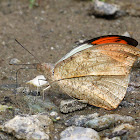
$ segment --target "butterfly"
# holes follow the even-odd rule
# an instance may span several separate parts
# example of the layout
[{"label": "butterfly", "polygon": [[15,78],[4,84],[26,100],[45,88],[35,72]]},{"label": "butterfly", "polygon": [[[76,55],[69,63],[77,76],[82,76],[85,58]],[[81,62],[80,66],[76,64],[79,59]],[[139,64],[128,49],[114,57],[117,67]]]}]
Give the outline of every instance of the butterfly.
[{"label": "butterfly", "polygon": [[106,35],[108,36],[103,36],[86,41],[75,48],[68,53],[63,57],[55,64],[53,65],[49,63],[43,63],[37,65],[37,69],[43,73],[49,83],[49,87],[57,87],[61,91],[66,94],[70,96],[87,102],[88,104],[104,108],[108,110],[116,109],[125,96],[129,81],[131,69],[134,63],[140,56],[140,49],[136,48],[138,42],[132,38],[123,36],[115,35]]}]

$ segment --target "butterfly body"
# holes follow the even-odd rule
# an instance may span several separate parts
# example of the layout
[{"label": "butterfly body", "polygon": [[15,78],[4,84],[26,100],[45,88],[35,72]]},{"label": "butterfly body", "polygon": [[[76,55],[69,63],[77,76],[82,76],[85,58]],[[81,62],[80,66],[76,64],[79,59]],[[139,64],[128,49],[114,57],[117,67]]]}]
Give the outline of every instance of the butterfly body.
[{"label": "butterfly body", "polygon": [[[86,100],[89,104],[107,109],[109,110],[117,108],[117,107],[124,97],[125,96],[129,81],[129,74],[134,63],[140,55],[140,50],[135,47],[131,45],[130,46],[131,42],[128,38],[125,40],[120,40],[118,44],[118,42],[112,42],[111,35],[106,39],[111,40],[111,43],[107,43],[104,38],[99,40],[94,40],[88,41],[73,50],[61,59],[53,66],[49,63],[45,63],[38,65],[38,69],[40,69],[44,74],[47,80],[50,84],[50,86],[58,87],[60,91],[73,97],[82,100]],[[97,43],[94,45],[90,45],[94,43],[93,42]],[[102,44],[101,42],[106,42]],[[98,45],[97,42],[100,42]],[[129,42],[130,44],[126,43]],[[116,37],[115,40],[116,41]]]}]

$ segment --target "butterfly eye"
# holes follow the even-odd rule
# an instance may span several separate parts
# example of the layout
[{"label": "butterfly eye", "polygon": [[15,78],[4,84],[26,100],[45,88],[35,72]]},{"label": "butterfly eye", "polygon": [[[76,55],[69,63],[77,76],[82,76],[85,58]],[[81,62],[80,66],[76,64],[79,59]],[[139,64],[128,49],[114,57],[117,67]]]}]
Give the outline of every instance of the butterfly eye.
[{"label": "butterfly eye", "polygon": [[54,75],[54,70],[53,68],[52,74]]}]

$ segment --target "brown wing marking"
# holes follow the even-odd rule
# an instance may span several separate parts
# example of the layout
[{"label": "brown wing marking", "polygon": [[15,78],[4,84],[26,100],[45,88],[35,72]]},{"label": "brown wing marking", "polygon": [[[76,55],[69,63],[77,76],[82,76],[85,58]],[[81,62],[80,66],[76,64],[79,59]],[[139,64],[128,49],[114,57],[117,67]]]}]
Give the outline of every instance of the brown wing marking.
[{"label": "brown wing marking", "polygon": [[98,45],[87,49],[75,54],[72,56],[61,62],[56,65],[54,71],[54,75],[55,79],[71,78],[76,77],[80,77],[90,75],[125,75],[129,74],[131,68],[134,62],[136,61],[138,55],[139,56],[140,56],[140,52],[136,51],[140,49],[138,49],[134,47],[133,46],[113,43],[114,44],[110,44]]},{"label": "brown wing marking", "polygon": [[82,77],[67,79],[62,80],[57,83],[61,86],[61,88],[65,94],[66,93],[71,96],[82,100],[86,100],[89,104],[99,107],[102,107],[109,110],[117,108],[117,107],[124,97],[125,96],[129,80],[129,76],[128,75],[126,76],[90,76]]}]

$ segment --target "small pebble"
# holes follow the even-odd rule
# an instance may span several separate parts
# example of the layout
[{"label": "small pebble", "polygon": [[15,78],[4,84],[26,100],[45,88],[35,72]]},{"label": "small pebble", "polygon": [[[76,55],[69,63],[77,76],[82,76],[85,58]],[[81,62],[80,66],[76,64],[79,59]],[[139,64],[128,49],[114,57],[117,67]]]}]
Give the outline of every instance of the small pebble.
[{"label": "small pebble", "polygon": [[11,59],[9,63],[10,65],[19,64],[21,61],[16,58],[12,58],[14,59]]},{"label": "small pebble", "polygon": [[122,36],[131,37],[129,33],[129,31],[128,33],[127,31],[123,33]]},{"label": "small pebble", "polygon": [[86,107],[88,105],[85,103],[79,102],[79,101],[75,99],[76,100],[70,99],[68,100],[62,100],[60,104],[60,108],[59,106],[61,112],[63,113],[67,113],[72,112],[78,110],[80,110]]},{"label": "small pebble", "polygon": [[114,18],[122,16],[126,14],[127,13],[119,8],[121,7],[115,4],[111,4],[97,0],[94,1],[93,12],[92,12],[95,16],[99,17],[108,18]]},{"label": "small pebble", "polygon": [[60,120],[60,117],[56,111],[52,111],[50,114],[51,118],[53,118],[53,120]]}]

